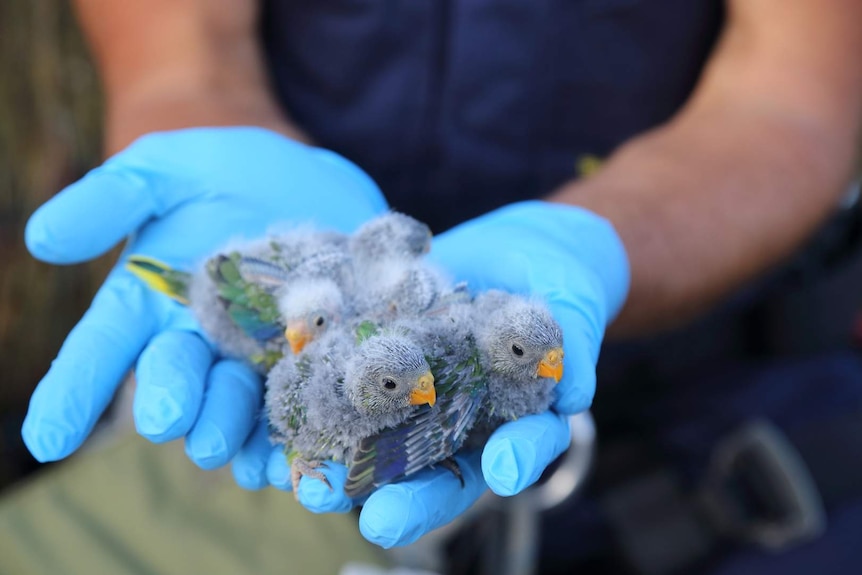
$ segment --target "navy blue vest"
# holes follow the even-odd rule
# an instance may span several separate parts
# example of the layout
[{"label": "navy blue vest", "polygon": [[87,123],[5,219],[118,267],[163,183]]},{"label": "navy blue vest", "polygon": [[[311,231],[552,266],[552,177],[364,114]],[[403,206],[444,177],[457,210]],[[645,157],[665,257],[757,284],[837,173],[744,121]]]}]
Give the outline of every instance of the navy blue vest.
[{"label": "navy blue vest", "polygon": [[576,164],[583,155],[604,156],[626,139],[666,120],[687,98],[714,43],[723,18],[721,0],[274,0],[264,3],[263,32],[272,75],[281,102],[318,143],[352,159],[378,182],[392,206],[428,222],[436,232],[509,202],[541,196],[576,175]]}]

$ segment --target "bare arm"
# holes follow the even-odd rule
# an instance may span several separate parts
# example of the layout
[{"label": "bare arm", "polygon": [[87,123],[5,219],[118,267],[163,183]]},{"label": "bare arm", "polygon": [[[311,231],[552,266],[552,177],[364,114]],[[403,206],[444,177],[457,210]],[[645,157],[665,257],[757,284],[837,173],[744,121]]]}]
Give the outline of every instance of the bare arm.
[{"label": "bare arm", "polygon": [[825,3],[815,0],[728,0],[728,25],[690,101],[670,122],[622,146],[595,177],[567,185],[550,198],[556,201],[581,205],[610,218],[626,245],[632,268],[631,296],[611,330],[612,335],[637,334],[678,323],[701,311],[747,279],[768,268],[795,249],[833,209],[851,177],[862,121],[862,68],[856,56],[862,52],[862,0],[841,0]]},{"label": "bare arm", "polygon": [[278,107],[267,81],[257,32],[258,2],[253,0],[75,0],[75,6],[97,63],[105,92],[107,108],[106,145],[108,152],[113,153],[124,147],[138,136],[146,132],[195,126],[256,125],[276,130],[297,139],[307,139]]}]

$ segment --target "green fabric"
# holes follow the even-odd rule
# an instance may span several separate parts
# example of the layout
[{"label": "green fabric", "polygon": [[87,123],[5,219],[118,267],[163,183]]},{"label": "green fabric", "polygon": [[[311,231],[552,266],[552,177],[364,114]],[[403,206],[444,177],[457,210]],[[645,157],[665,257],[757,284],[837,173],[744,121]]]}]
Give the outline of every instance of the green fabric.
[{"label": "green fabric", "polygon": [[271,488],[256,492],[244,491],[233,483],[229,471],[202,472],[184,457],[181,443],[155,446],[136,436],[128,436],[110,446],[80,455],[20,487],[6,492],[0,503],[0,574],[190,574],[336,574],[346,561],[384,564],[383,551],[364,541],[358,531],[355,515],[314,515],[300,506],[291,495]]}]

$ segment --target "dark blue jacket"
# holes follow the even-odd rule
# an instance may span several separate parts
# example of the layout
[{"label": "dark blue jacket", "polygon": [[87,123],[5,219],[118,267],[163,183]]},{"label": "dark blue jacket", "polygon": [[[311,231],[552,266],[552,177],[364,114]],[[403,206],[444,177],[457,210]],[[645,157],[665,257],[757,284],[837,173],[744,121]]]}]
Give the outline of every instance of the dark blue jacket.
[{"label": "dark blue jacket", "polygon": [[723,17],[720,0],[272,0],[265,4],[263,21],[265,44],[277,91],[287,111],[322,145],[353,159],[378,182],[393,207],[419,217],[438,231],[503,204],[545,194],[574,176],[577,159],[585,155],[604,156],[626,139],[668,119],[686,99],[717,36]]}]

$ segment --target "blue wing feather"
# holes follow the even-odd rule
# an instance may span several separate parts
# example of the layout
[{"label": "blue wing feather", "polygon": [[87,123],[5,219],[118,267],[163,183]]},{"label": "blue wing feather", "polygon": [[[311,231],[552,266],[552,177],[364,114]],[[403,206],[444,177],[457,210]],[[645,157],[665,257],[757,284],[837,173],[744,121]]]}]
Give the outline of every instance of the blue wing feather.
[{"label": "blue wing feather", "polygon": [[452,456],[462,445],[468,432],[477,420],[480,407],[487,392],[486,381],[475,356],[457,365],[451,365],[452,357],[430,362],[438,380],[437,389],[437,402],[434,407],[422,406],[405,423],[361,440],[349,465],[347,481],[344,488],[347,495],[354,498],[364,496],[377,487],[403,479],[425,468],[430,467]]}]

